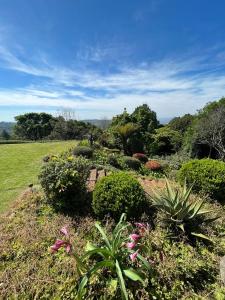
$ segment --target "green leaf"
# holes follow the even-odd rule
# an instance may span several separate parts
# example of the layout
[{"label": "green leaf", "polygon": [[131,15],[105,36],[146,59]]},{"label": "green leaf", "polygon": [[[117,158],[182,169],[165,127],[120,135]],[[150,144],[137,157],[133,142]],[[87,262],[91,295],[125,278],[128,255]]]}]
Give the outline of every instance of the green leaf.
[{"label": "green leaf", "polygon": [[128,300],[128,296],[126,288],[124,279],[122,273],[120,266],[117,260],[116,261],[116,270],[119,278],[121,289],[121,294],[123,299]]},{"label": "green leaf", "polygon": [[106,248],[96,248],[93,250],[91,250],[87,252],[82,256],[82,260],[86,259],[87,257],[91,257],[93,255],[97,254],[102,256],[107,259],[111,256],[111,252]]},{"label": "green leaf", "polygon": [[144,281],[141,277],[135,270],[131,269],[125,269],[127,270],[123,270],[123,273],[130,279],[134,281],[140,281],[144,286]]},{"label": "green leaf", "polygon": [[204,234],[191,232],[192,235],[203,239],[207,240],[211,242],[213,242],[210,238],[205,235]]},{"label": "green leaf", "polygon": [[111,279],[107,281],[107,287],[109,288],[107,288],[110,294],[110,295],[114,295],[116,292],[118,284],[118,280],[116,279]]},{"label": "green leaf", "polygon": [[139,259],[143,262],[144,266],[148,269],[146,270],[151,270],[151,267],[149,263],[143,256],[138,253],[137,255],[138,259]]},{"label": "green leaf", "polygon": [[92,244],[92,243],[88,241],[85,248],[85,251],[88,252],[96,249],[96,246]]},{"label": "green leaf", "polygon": [[86,276],[84,276],[81,281],[80,286],[79,284],[78,295],[78,300],[81,300],[84,295],[84,289],[87,284],[88,280],[88,277]]},{"label": "green leaf", "polygon": [[99,231],[102,236],[102,237],[106,244],[109,249],[112,250],[112,247],[103,229],[97,222],[95,225],[95,226]]}]

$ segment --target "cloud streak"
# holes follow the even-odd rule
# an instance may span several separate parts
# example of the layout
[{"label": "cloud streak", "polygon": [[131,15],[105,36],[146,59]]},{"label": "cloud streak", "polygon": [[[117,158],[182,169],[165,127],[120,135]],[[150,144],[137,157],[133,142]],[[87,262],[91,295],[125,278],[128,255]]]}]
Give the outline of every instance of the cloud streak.
[{"label": "cloud streak", "polygon": [[[193,113],[209,101],[212,101],[223,96],[225,88],[225,71],[224,66],[219,58],[223,57],[223,53],[217,55],[215,61],[209,60],[207,55],[197,58],[187,58],[183,60],[167,59],[159,62],[147,63],[140,65],[118,68],[117,71],[109,72],[106,70],[100,72],[89,68],[81,69],[75,66],[70,68],[49,63],[46,59],[38,64],[32,61],[27,61],[26,57],[16,55],[6,47],[3,44],[0,48],[0,67],[6,69],[22,74],[27,74],[33,78],[32,83],[28,82],[22,87],[17,85],[12,89],[0,89],[0,106],[19,106],[28,108],[31,107],[42,107],[43,110],[51,108],[68,107],[76,109],[82,118],[93,117],[111,116],[119,112],[125,107],[130,111],[140,104],[147,103],[162,117],[180,115],[188,112]],[[98,50],[95,58],[97,62],[100,58],[100,50]]]}]

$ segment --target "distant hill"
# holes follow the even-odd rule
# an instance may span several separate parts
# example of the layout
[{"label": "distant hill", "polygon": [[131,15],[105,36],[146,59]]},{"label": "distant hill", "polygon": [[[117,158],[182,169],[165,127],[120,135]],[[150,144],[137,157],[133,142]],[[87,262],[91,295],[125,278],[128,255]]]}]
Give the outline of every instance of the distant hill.
[{"label": "distant hill", "polygon": [[110,125],[111,121],[112,120],[102,119],[103,120],[99,119],[88,119],[84,120],[81,121],[92,124],[102,129],[105,129]]},{"label": "distant hill", "polygon": [[[85,119],[87,120],[82,120],[83,122],[90,123],[100,128],[105,129],[110,125],[111,121],[112,120],[108,120],[92,119]],[[168,123],[169,123],[169,121],[173,118],[169,117],[164,117],[166,118],[159,118],[160,123],[164,125]]]}]

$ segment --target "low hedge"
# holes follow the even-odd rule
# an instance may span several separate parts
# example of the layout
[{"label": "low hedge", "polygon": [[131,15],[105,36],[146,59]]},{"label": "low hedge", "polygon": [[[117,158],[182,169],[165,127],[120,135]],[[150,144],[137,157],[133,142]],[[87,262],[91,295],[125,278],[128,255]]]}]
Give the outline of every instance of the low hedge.
[{"label": "low hedge", "polygon": [[93,149],[89,147],[85,146],[76,146],[78,147],[74,148],[73,153],[76,156],[82,156],[86,158],[92,158],[93,154]]},{"label": "low hedge", "polygon": [[194,159],[182,165],[181,169],[178,172],[178,179],[182,184],[186,180],[189,185],[193,184],[193,190],[197,192],[203,192],[208,194],[212,197],[220,201],[225,200],[225,163],[221,161],[210,159],[202,159],[200,160]]},{"label": "low hedge", "polygon": [[123,164],[125,168],[127,168],[137,171],[141,168],[141,163],[138,159],[128,156],[124,156],[122,159],[122,164]]}]

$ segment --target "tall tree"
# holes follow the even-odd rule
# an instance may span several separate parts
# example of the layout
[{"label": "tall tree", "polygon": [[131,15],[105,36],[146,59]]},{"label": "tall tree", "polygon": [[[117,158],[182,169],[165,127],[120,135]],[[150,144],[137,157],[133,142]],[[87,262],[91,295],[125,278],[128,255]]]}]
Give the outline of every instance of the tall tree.
[{"label": "tall tree", "polygon": [[143,105],[137,107],[131,115],[132,121],[140,126],[140,128],[143,133],[145,132],[152,133],[158,127],[159,123],[157,119],[157,116],[155,112],[151,110],[147,104],[143,104]]},{"label": "tall tree", "polygon": [[36,140],[42,139],[50,135],[51,132],[53,128],[52,126],[52,122],[55,118],[51,115],[46,113],[27,113],[27,114],[16,116],[15,119],[17,122],[14,128],[15,132],[15,134],[19,137],[23,139]]}]

